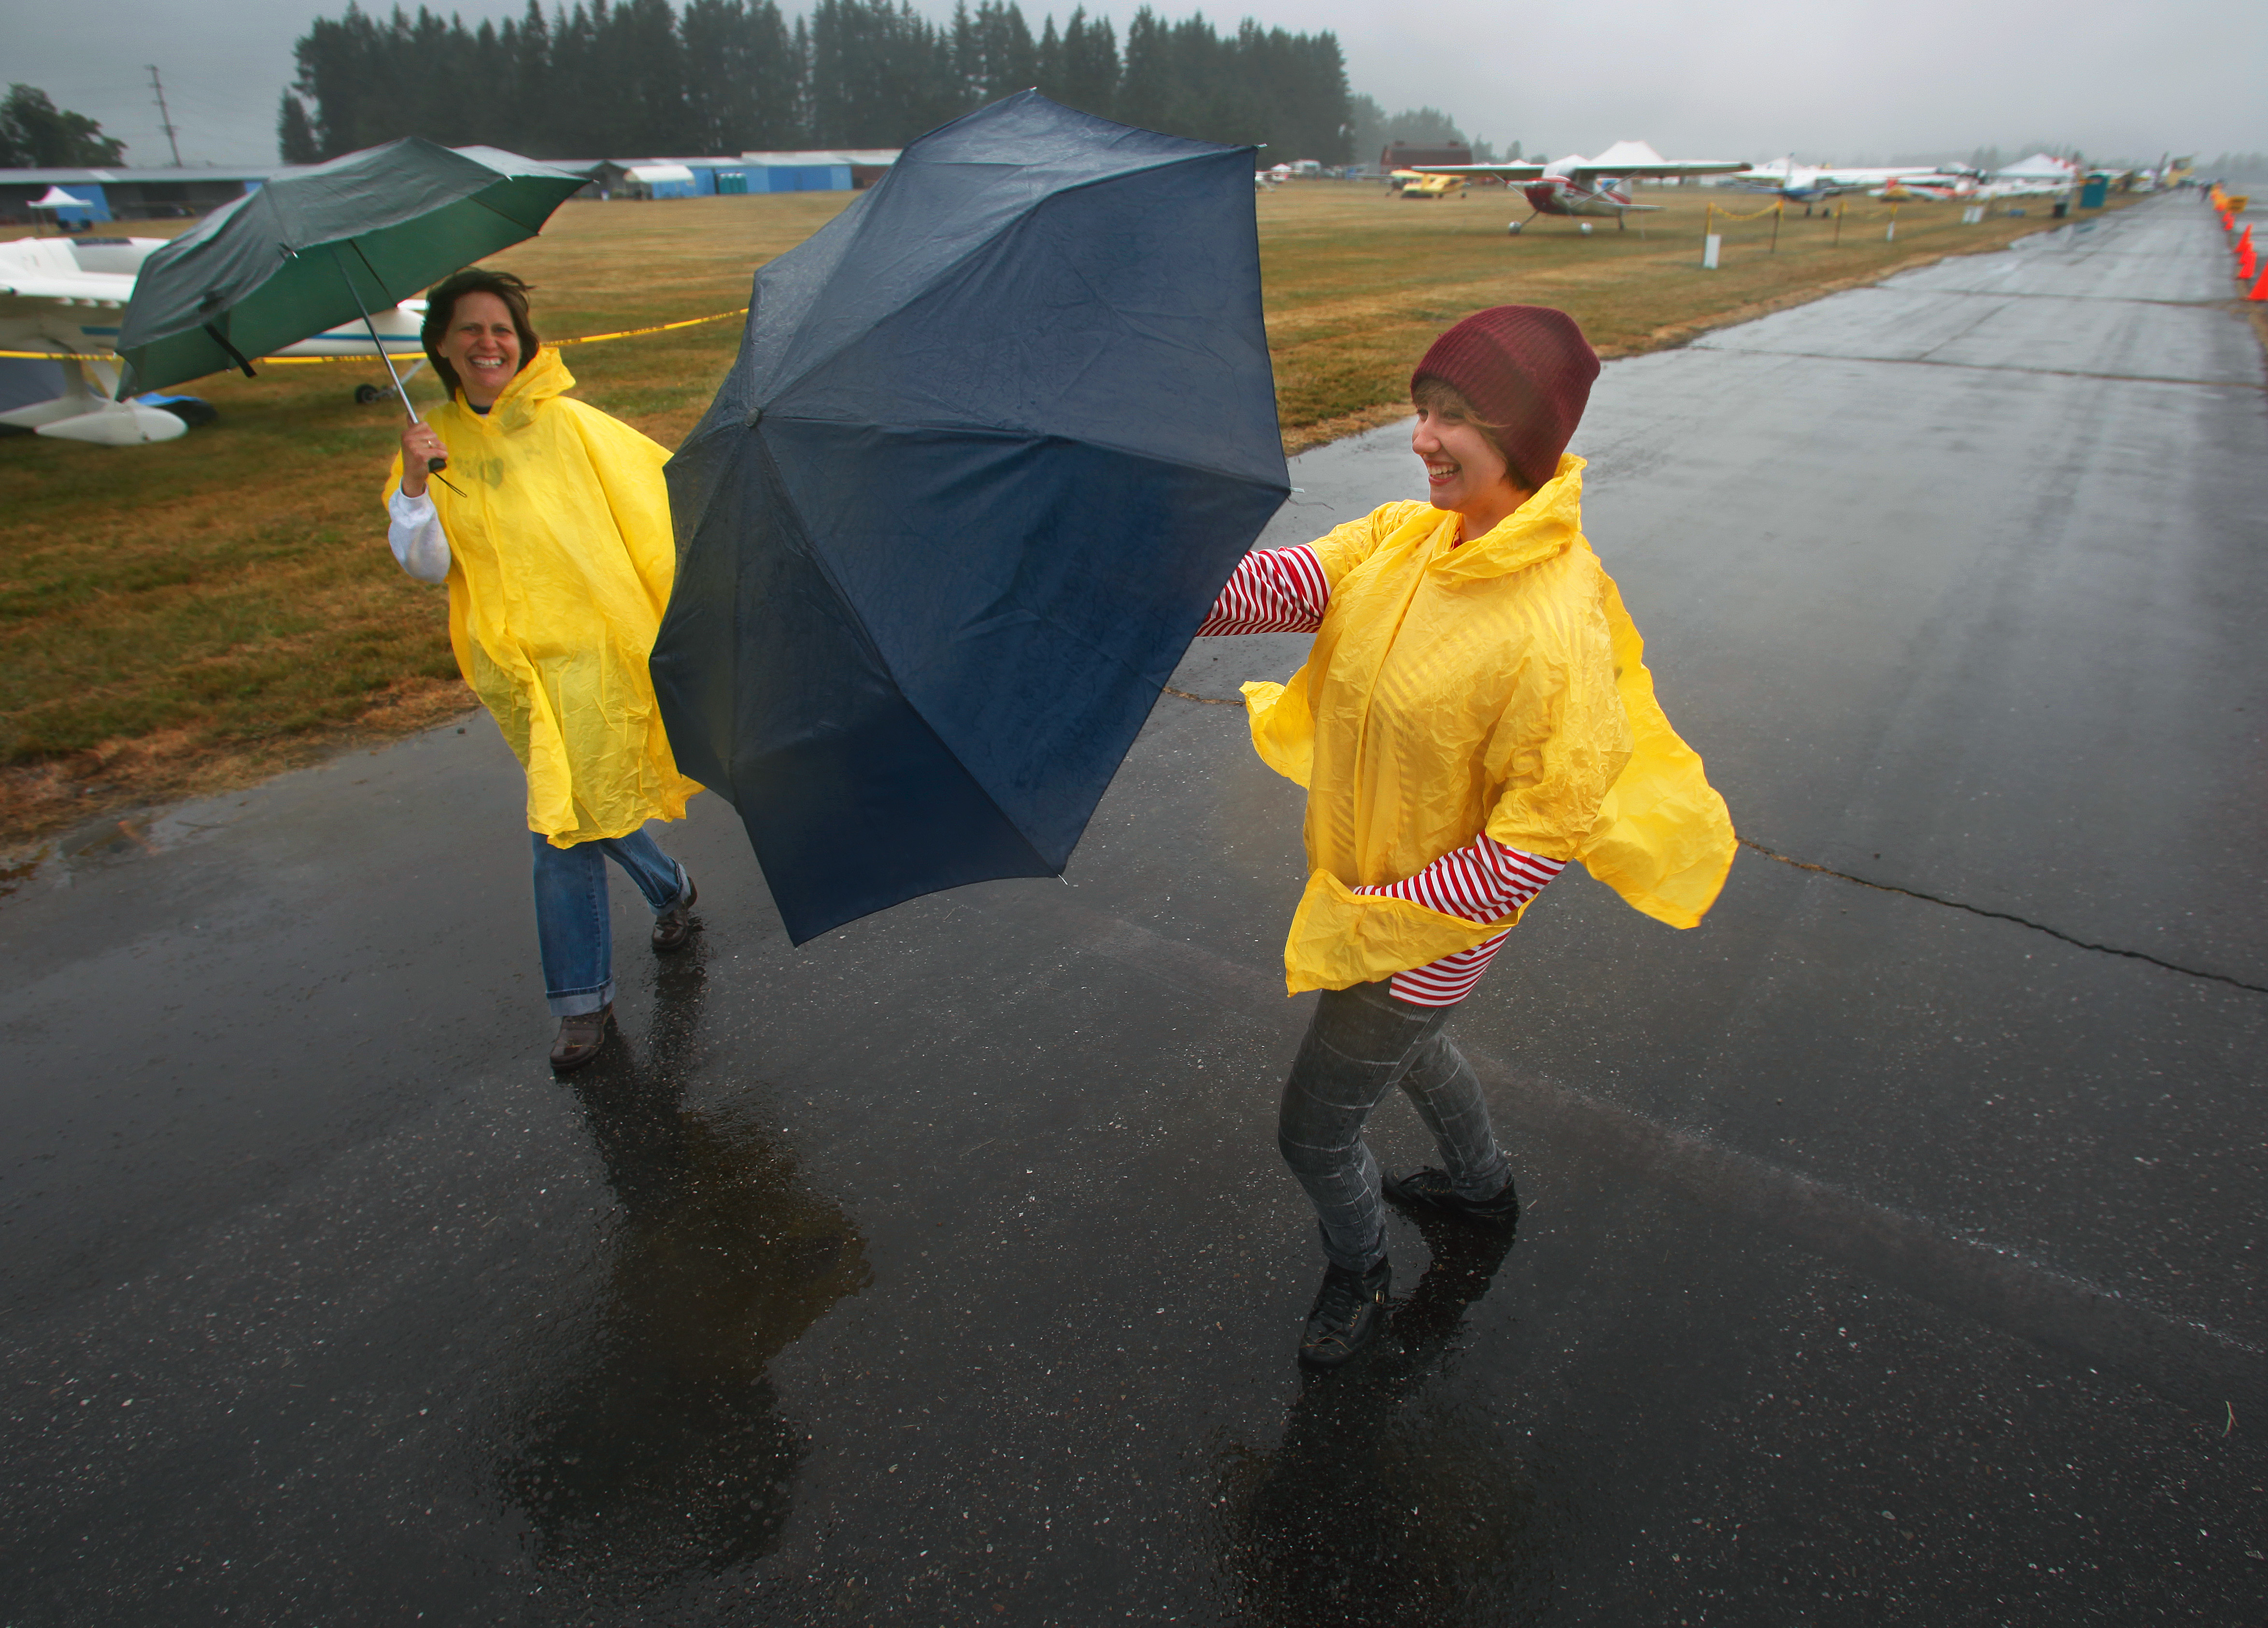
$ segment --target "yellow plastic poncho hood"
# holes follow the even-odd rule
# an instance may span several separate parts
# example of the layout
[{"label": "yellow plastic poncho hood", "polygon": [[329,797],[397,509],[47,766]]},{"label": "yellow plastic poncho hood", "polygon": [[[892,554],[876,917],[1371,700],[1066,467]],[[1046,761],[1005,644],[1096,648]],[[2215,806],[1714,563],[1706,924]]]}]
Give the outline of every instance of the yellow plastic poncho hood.
[{"label": "yellow plastic poncho hood", "polygon": [[[450,547],[450,633],[461,674],[494,717],[526,772],[528,826],[559,847],[629,834],[651,819],[676,820],[698,785],[677,772],[652,690],[647,659],[674,580],[674,550],[660,446],[597,409],[563,394],[575,381],[556,350],[546,347],[518,373],[484,416],[453,397],[427,418],[448,448],[448,468],[428,486]],[[401,466],[397,453],[387,491],[398,486]]]},{"label": "yellow plastic poncho hood", "polygon": [[1333,587],[1308,662],[1285,684],[1245,684],[1253,742],[1265,762],[1308,790],[1305,834],[1310,876],[1285,947],[1290,991],[1373,982],[1484,941],[1519,917],[1476,924],[1392,897],[1354,894],[1352,888],[1402,880],[1482,834],[1528,853],[1579,862],[1639,910],[1677,927],[1695,926],[1719,892],[1735,850],[1727,809],[1656,703],[1640,637],[1580,528],[1581,459],[1565,457],[1555,477],[1492,531],[1457,547],[1458,516],[1416,501],[1389,505],[1312,544]]}]

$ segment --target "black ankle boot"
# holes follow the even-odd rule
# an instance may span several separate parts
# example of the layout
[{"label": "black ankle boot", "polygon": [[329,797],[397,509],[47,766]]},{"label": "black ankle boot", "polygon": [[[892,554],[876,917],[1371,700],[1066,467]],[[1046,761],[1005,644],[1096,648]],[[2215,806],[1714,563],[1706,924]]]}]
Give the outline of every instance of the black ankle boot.
[{"label": "black ankle boot", "polygon": [[1386,1322],[1386,1301],[1391,1284],[1391,1264],[1383,1256],[1366,1272],[1357,1273],[1334,1263],[1329,1266],[1310,1312],[1299,1349],[1299,1361],[1309,1367],[1329,1369],[1343,1366],[1374,1338]]},{"label": "black ankle boot", "polygon": [[1516,1226],[1520,1209],[1513,1184],[1508,1177],[1501,1193],[1485,1201],[1469,1200],[1458,1196],[1447,1172],[1431,1167],[1418,1168],[1401,1176],[1387,1175],[1381,1182],[1382,1197],[1402,1209],[1446,1214],[1491,1227],[1509,1230]]}]

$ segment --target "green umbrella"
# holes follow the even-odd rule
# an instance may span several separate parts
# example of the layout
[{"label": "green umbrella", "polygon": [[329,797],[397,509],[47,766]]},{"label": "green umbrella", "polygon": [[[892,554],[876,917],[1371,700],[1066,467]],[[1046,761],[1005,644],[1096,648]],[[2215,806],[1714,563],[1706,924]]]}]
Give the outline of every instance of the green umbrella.
[{"label": "green umbrella", "polygon": [[490,147],[451,149],[409,137],[278,176],[213,214],[144,262],[122,321],[117,348],[123,358],[119,399],[234,367],[252,374],[251,360],[418,293],[443,276],[536,233],[556,207],[584,185],[587,177]]}]

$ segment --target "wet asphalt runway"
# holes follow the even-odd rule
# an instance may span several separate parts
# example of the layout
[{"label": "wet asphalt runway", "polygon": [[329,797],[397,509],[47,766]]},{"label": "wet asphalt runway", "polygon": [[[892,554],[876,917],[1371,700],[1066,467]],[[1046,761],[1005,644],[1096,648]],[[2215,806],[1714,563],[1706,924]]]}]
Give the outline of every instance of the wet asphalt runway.
[{"label": "wet asphalt runway", "polygon": [[[1300,1197],[1272,1150],[1273,1100],[1309,1005],[1282,998],[1279,942],[1300,883],[1298,792],[1258,764],[1234,707],[1166,697],[1099,814],[1068,878],[935,896],[790,950],[730,812],[712,797],[664,836],[703,885],[699,947],[657,965],[631,888],[616,887],[623,1042],[568,1085],[549,1077],[515,768],[485,719],[77,842],[0,907],[5,1416],[0,1425],[0,1622],[72,1623],[2034,1624],[2260,1621],[2268,1595],[2268,1308],[2260,1301],[2268,1006],[2261,628],[2268,625],[2268,397],[2206,210],[2178,197],[1609,366],[1576,448],[1592,459],[1587,528],[1646,632],[1662,695],[1756,850],[1701,930],[1672,933],[1573,874],[1554,886],[1455,1025],[1487,1080],[1528,1207],[1508,1256],[1396,1223],[1395,1331],[1359,1370],[1303,1382],[1291,1349],[1322,1264]],[[1296,541],[1417,485],[1401,428],[1307,455],[1270,541]],[[1209,698],[1297,665],[1301,639],[1201,642],[1175,686]],[[1389,1102],[1374,1127],[1388,1163],[1425,1154],[1414,1115]]]}]

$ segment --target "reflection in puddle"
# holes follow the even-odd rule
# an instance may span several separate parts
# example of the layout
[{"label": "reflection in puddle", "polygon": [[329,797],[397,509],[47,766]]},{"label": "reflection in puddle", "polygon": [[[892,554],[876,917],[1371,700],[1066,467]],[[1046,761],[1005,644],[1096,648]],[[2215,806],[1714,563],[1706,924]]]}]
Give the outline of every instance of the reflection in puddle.
[{"label": "reflection in puddle", "polygon": [[1306,1377],[1278,1448],[1265,1455],[1234,1449],[1223,1467],[1224,1556],[1232,1595],[1248,1620],[1282,1628],[1390,1624],[1520,1624],[1540,1618],[1550,1601],[1535,1501],[1509,1433],[1477,1413],[1428,1401],[1425,1382],[1443,1365],[1468,1308],[1484,1293],[1512,1243],[1447,1221],[1420,1223],[1433,1261],[1375,1349],[1344,1371]]},{"label": "reflection in puddle", "polygon": [[643,1059],[621,1037],[572,1081],[623,1216],[606,1246],[611,1253],[593,1316],[564,1359],[545,1361],[545,1378],[514,1408],[499,1479],[506,1499],[530,1520],[536,1557],[635,1588],[731,1568],[766,1552],[777,1541],[799,1456],[800,1433],[779,1416],[765,1366],[838,1300],[871,1283],[863,1240],[839,1208],[801,1186],[793,1156],[751,1123],[684,1109],[684,1072],[706,981],[696,947],[661,966]]}]

